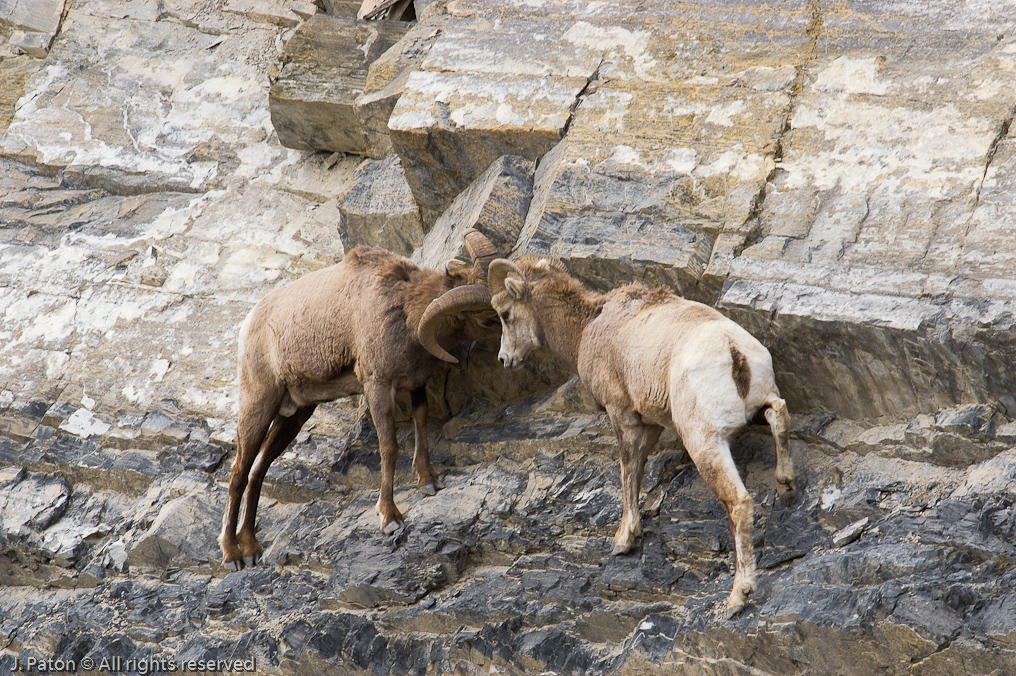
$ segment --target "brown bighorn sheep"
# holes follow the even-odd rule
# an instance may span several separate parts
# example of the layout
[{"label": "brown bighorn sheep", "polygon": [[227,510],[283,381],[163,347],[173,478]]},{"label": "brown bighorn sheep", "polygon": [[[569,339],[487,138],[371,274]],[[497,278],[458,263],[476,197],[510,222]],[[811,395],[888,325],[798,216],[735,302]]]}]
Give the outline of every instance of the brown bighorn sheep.
[{"label": "brown bighorn sheep", "polygon": [[[262,549],[255,535],[255,517],[262,484],[269,466],[296,436],[318,404],[358,393],[364,394],[379,437],[382,479],[378,504],[382,532],[391,533],[402,525],[402,517],[393,500],[394,471],[398,453],[394,421],[395,391],[409,390],[415,427],[415,467],[421,492],[433,496],[443,486],[431,463],[428,449],[426,384],[439,359],[458,362],[442,347],[496,336],[500,327],[491,309],[485,269],[497,253],[483,235],[471,229],[465,233],[465,245],[475,264],[472,268],[462,261],[450,260],[444,272],[418,267],[409,260],[379,248],[359,247],[349,252],[341,263],[306,275],[267,294],[251,311],[242,325],[238,343],[239,401],[236,456],[232,466],[220,543],[224,562],[243,568],[246,557],[256,562]],[[236,533],[241,496],[245,497],[242,525]]]},{"label": "brown bighorn sheep", "polygon": [[794,497],[793,465],[789,452],[789,415],[776,387],[770,353],[749,333],[711,307],[679,297],[662,288],[651,290],[633,283],[601,295],[589,291],[567,274],[562,263],[550,257],[527,255],[514,262],[498,258],[488,267],[493,306],[503,323],[499,360],[508,368],[517,368],[531,351],[543,345],[578,374],[596,402],[606,410],[618,440],[623,498],[623,519],[613,539],[613,555],[630,552],[641,532],[639,499],[645,464],[664,427],[676,429],[704,481],[724,504],[732,525],[735,551],[735,577],[726,608],[728,618],[742,610],[755,587],[756,570],[751,535],[753,503],[740,478],[730,452],[729,441],[762,411],[775,439],[777,461],[775,472],[779,492],[788,504]]}]

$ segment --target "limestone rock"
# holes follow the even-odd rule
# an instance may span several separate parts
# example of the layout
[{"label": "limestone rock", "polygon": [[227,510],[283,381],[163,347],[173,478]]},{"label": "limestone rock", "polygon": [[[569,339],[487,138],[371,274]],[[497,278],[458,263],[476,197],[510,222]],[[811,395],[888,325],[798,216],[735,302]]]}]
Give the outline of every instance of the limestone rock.
[{"label": "limestone rock", "polygon": [[369,64],[401,38],[409,27],[401,22],[363,22],[326,15],[317,15],[301,25],[285,47],[282,72],[270,90],[269,101],[273,124],[282,144],[292,148],[364,154],[367,148],[366,138],[354,113],[354,102],[362,94]]},{"label": "limestone rock", "polygon": [[[102,12],[70,11],[48,56],[46,68],[33,74],[23,86],[33,95],[21,98],[8,127],[5,123],[0,141],[0,154],[7,159],[47,168],[50,174],[67,170],[81,190],[101,188],[126,197],[156,193],[194,192],[233,173],[241,163],[191,155],[197,146],[211,139],[234,147],[233,158],[242,146],[252,150],[245,172],[272,160],[262,152],[266,123],[264,114],[248,114],[260,108],[268,87],[243,60],[229,53],[234,45],[250,51],[260,51],[267,36],[254,30],[231,42],[175,22],[102,17]],[[56,200],[60,210],[90,211],[86,204]],[[104,71],[77,68],[82,60]],[[12,180],[20,174],[9,167],[3,172]],[[229,62],[230,76],[217,68]],[[133,110],[124,122],[124,108]],[[36,214],[36,221],[45,219],[45,214]],[[91,220],[104,217],[92,212]],[[181,83],[177,88],[165,83]]]},{"label": "limestone rock", "polygon": [[290,3],[290,10],[294,13],[298,15],[301,20],[306,20],[318,13],[319,9],[313,2],[306,2],[299,1]]},{"label": "limestone rock", "polygon": [[[951,5],[929,15],[907,11],[882,15],[876,7],[857,13],[833,11],[824,14],[825,35],[817,43],[829,55],[812,65],[781,144],[782,156],[764,193],[760,234],[729,264],[730,276],[720,301],[735,316],[763,333],[787,382],[790,400],[866,416],[927,411],[968,401],[999,400],[1013,389],[1012,273],[997,227],[1012,209],[1012,145],[1007,134],[1013,104],[1000,93],[1013,84],[1013,74],[997,57],[1004,49],[989,19],[980,28],[969,9]],[[799,360],[794,345],[827,341],[831,349]],[[982,76],[975,84],[958,74],[956,63],[975,64]],[[952,25],[970,25],[969,41],[946,39]],[[821,392],[806,392],[808,382],[825,382]],[[929,28],[944,39],[927,40]],[[936,100],[934,111],[920,102]],[[861,389],[874,395],[857,397]]]},{"label": "limestone rock", "polygon": [[48,54],[53,37],[51,34],[32,31],[19,31],[12,32],[8,42],[11,46],[17,48],[22,52],[32,57],[40,59],[45,58]]},{"label": "limestone rock", "polygon": [[[562,259],[571,272],[596,289],[605,290],[631,280],[669,287],[689,298],[712,303],[722,282],[712,278],[709,266],[718,253],[750,232],[760,190],[773,167],[773,157],[791,105],[790,89],[801,52],[807,16],[791,5],[764,9],[765,20],[739,13],[735,7],[721,6],[693,10],[686,25],[670,42],[642,26],[617,30],[602,24],[576,25],[568,34],[573,42],[598,45],[604,55],[596,76],[578,101],[566,139],[540,163],[533,206],[514,253],[549,253]],[[715,55],[740,38],[742,29],[752,35],[735,72]],[[771,41],[767,50],[756,49],[754,39]]]},{"label": "limestone rock", "polygon": [[39,60],[26,56],[12,56],[0,60],[0,72],[4,76],[0,85],[0,129],[6,129],[14,115],[16,106],[23,93],[26,80],[40,67]]},{"label": "limestone rock", "polygon": [[331,15],[351,19],[355,19],[359,10],[361,3],[354,0],[323,0],[323,4],[326,12]]},{"label": "limestone rock", "polygon": [[62,516],[67,506],[71,491],[62,474],[48,476],[36,476],[13,482],[4,488],[2,504],[0,511],[0,530],[5,536],[26,537],[33,533],[38,534],[50,526]]},{"label": "limestone rock", "polygon": [[339,207],[342,217],[339,227],[340,236],[347,250],[362,244],[382,247],[399,254],[408,256],[423,242],[425,232],[415,203],[398,156],[392,154],[383,160],[366,160],[359,166],[347,191],[339,200]]},{"label": "limestone rock", "polygon": [[186,566],[196,562],[217,560],[221,555],[217,544],[223,504],[207,496],[184,495],[169,502],[163,506],[149,528],[128,551],[128,560],[131,567],[148,567],[163,568],[169,565]]},{"label": "limestone rock", "polygon": [[392,111],[403,92],[412,69],[407,68],[398,76],[376,91],[366,91],[356,100],[355,109],[357,120],[365,136],[365,154],[370,157],[381,158],[394,154],[395,150],[390,138],[388,124]]},{"label": "limestone rock", "polygon": [[[455,74],[416,70],[410,76],[389,121],[393,144],[406,169],[407,177],[425,222],[433,223],[453,198],[488,168],[491,162],[505,154],[520,155],[531,160],[538,159],[560,141],[575,98],[584,85],[584,80],[572,78],[539,87],[529,79],[511,75]],[[489,94],[496,91],[505,99],[495,107],[482,98],[471,98],[474,92]],[[499,109],[505,122],[498,119]]]},{"label": "limestone rock", "polygon": [[297,26],[304,18],[294,10],[292,0],[227,0],[222,11],[243,15],[257,22],[269,23],[289,28]]},{"label": "limestone rock", "polygon": [[[407,176],[425,222],[433,223],[452,199],[488,168],[500,155],[513,154],[535,161],[558,143],[568,127],[577,98],[597,68],[601,54],[580,40],[569,41],[563,36],[571,24],[547,22],[536,25],[521,19],[502,22],[493,30],[488,22],[479,19],[456,30],[446,30],[435,43],[421,69],[410,74],[389,121],[392,141],[406,168]],[[544,49],[535,54],[525,46],[529,35],[536,31],[543,36]]]},{"label": "limestone rock", "polygon": [[868,517],[864,517],[838,531],[833,535],[832,542],[835,547],[841,547],[854,541],[861,535],[864,529],[869,523]]},{"label": "limestone rock", "polygon": [[364,93],[356,102],[356,115],[367,139],[367,155],[376,158],[382,158],[394,152],[388,125],[393,109],[404,90],[410,74],[421,66],[447,22],[447,15],[443,15],[436,20],[414,24],[401,39],[370,64],[364,86]]},{"label": "limestone rock", "polygon": [[1016,490],[1016,448],[1002,453],[995,457],[968,468],[967,475],[962,485],[958,487],[954,494],[955,497],[974,497],[978,495],[990,493],[1013,494]]},{"label": "limestone rock", "polygon": [[534,162],[523,157],[506,155],[497,160],[465,190],[456,197],[436,222],[413,257],[414,261],[427,267],[437,267],[453,257],[470,260],[462,242],[465,229],[473,228],[484,234],[503,257],[509,254],[522,229],[532,196]]},{"label": "limestone rock", "polygon": [[44,33],[51,39],[58,31],[63,13],[66,0],[5,0],[0,5],[0,25],[4,25],[30,32]]}]

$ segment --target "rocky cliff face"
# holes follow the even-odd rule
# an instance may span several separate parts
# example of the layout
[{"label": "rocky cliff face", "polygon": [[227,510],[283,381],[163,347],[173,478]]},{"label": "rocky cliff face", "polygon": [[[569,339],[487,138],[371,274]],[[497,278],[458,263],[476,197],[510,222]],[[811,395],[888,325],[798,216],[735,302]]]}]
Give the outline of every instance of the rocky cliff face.
[{"label": "rocky cliff face", "polygon": [[[349,20],[350,4],[239,0],[41,0],[0,10],[0,670],[35,659],[253,659],[264,674],[391,673],[999,674],[1016,671],[1016,316],[1014,143],[1010,130],[1016,99],[1016,12],[1004,3],[765,2],[416,2],[416,23],[376,30]],[[235,433],[235,340],[243,316],[268,289],[341,259],[344,247],[374,242],[434,266],[458,254],[461,231],[470,224],[486,232],[505,255],[551,252],[594,289],[640,279],[718,306],[769,346],[791,410],[799,499],[785,508],[775,498],[773,445],[763,429],[749,429],[733,453],[753,498],[760,585],[746,611],[730,622],[720,613],[732,579],[727,518],[671,433],[646,469],[643,540],[631,555],[607,558],[621,505],[614,436],[579,384],[544,355],[519,374],[503,373],[494,344],[460,347],[463,365],[438,372],[430,388],[432,456],[448,487],[431,498],[417,493],[408,452],[399,459],[396,496],[407,528],[382,537],[374,511],[379,472],[376,435],[355,399],[322,407],[267,477],[260,513],[263,564],[237,572],[222,568],[216,543]],[[325,42],[361,56],[329,65],[343,82],[315,79],[311,25],[349,25]],[[338,114],[352,128],[315,140]],[[301,102],[300,124],[286,125],[287,101]],[[413,442],[406,408],[399,429],[403,449]]]}]

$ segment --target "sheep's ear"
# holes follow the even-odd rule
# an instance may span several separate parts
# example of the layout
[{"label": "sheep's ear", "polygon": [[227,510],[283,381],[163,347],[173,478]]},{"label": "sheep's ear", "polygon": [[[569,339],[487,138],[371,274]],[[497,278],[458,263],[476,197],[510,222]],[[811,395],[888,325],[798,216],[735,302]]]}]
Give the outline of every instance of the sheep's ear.
[{"label": "sheep's ear", "polygon": [[446,273],[450,276],[458,276],[467,274],[471,267],[465,262],[458,259],[450,259],[445,266]]},{"label": "sheep's ear", "polygon": [[517,300],[521,300],[525,296],[526,290],[526,282],[514,276],[507,276],[504,281],[504,286],[511,296]]}]

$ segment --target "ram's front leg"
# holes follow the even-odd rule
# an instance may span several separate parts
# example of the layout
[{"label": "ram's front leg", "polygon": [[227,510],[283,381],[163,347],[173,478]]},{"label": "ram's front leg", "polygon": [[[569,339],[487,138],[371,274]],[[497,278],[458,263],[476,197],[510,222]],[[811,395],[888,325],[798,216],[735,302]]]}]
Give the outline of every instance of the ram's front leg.
[{"label": "ram's front leg", "polygon": [[398,449],[395,430],[394,411],[395,404],[394,389],[391,383],[370,382],[364,384],[364,393],[378,435],[382,475],[377,510],[381,517],[381,530],[386,534],[391,534],[403,526],[402,514],[396,507],[393,494],[395,468],[398,456]]},{"label": "ram's front leg", "polygon": [[622,520],[613,540],[612,555],[624,554],[632,550],[641,534],[640,491],[647,457],[657,442],[662,431],[662,427],[644,424],[637,412],[627,409],[607,410],[618,441],[621,470],[621,478],[623,502],[623,511]]}]

